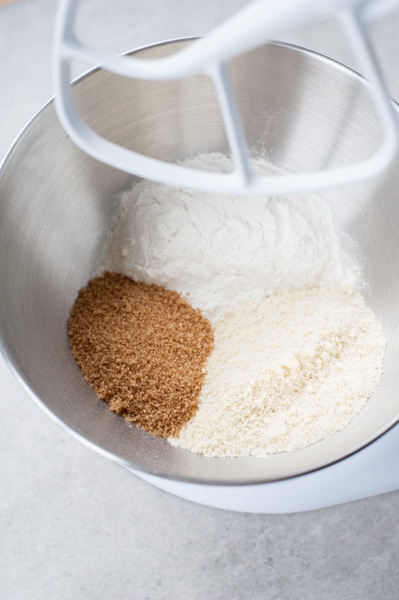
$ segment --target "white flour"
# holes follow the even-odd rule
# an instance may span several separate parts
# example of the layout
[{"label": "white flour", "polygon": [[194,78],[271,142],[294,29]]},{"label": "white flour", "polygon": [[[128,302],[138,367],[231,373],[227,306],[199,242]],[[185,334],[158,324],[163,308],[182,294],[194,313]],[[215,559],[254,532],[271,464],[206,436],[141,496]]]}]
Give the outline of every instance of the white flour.
[{"label": "white flour", "polygon": [[[185,296],[195,308],[200,308],[213,322],[234,304],[259,299],[281,288],[312,286],[343,279],[339,268],[338,248],[330,207],[319,198],[308,196],[285,198],[238,197],[233,195],[209,194],[174,188],[144,180],[125,194],[114,226],[106,245],[104,270],[121,272],[137,281],[160,284]],[[189,166],[224,172],[231,170],[232,162],[221,154],[204,154],[185,161]],[[258,168],[271,170],[268,166],[258,162]]]}]

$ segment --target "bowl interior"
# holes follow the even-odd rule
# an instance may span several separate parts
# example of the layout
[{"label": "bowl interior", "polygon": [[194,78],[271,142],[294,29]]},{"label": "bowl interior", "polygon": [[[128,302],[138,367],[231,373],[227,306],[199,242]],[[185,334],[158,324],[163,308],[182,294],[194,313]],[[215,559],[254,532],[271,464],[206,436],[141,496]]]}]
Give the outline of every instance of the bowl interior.
[{"label": "bowl interior", "polygon": [[[115,215],[119,194],[133,182],[130,176],[91,159],[76,147],[61,128],[52,101],[41,110],[23,132],[6,159],[0,176],[0,331],[4,355],[25,386],[48,413],[87,444],[127,466],[165,477],[198,482],[243,484],[281,479],[317,469],[341,458],[368,444],[397,422],[399,414],[399,378],[396,367],[399,357],[398,272],[399,170],[397,162],[384,176],[364,184],[323,194],[333,207],[337,230],[346,252],[353,256],[361,267],[365,298],[380,319],[388,339],[384,376],[377,390],[362,413],[343,432],[303,450],[275,455],[265,459],[214,459],[197,456],[142,431],[110,412],[85,382],[70,353],[66,331],[66,321],[79,289],[86,284],[101,265],[101,247]],[[380,143],[380,129],[366,84],[356,74],[325,58],[294,47],[272,43],[236,59],[229,65],[251,151],[290,171],[306,170],[355,162],[370,155]],[[95,71],[79,80],[74,91],[79,110],[92,127],[105,137],[124,146],[167,161],[202,151],[228,151],[226,137],[212,84],[204,76],[164,83],[131,81],[102,71]],[[141,49],[140,54],[148,58],[172,52],[191,41],[177,41]]]}]

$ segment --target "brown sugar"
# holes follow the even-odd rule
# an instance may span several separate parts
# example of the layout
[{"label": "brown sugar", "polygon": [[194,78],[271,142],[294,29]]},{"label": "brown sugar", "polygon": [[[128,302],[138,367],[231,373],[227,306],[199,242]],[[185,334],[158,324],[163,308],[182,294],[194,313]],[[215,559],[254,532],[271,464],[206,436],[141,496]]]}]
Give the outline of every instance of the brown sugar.
[{"label": "brown sugar", "polygon": [[107,272],[103,276],[92,279],[87,286],[81,290],[71,312],[68,322],[68,333],[73,354],[86,379],[100,398],[109,403],[110,409],[149,432],[162,437],[177,436],[182,428],[195,414],[205,374],[206,361],[213,347],[213,332],[209,321],[193,308],[177,293],[156,285],[149,285],[135,282],[125,276]]}]

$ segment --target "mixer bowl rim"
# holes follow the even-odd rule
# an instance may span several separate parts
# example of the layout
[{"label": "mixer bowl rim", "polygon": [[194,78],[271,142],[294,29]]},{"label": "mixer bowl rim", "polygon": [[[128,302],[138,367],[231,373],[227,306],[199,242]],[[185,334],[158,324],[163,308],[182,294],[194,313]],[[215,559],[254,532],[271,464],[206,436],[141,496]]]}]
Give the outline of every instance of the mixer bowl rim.
[{"label": "mixer bowl rim", "polygon": [[[66,423],[50,409],[46,404],[29,386],[17,365],[10,355],[0,328],[0,351],[10,371],[21,386],[39,407],[57,424],[85,446],[125,468],[168,480],[199,485],[207,485],[221,487],[235,487],[271,484],[297,478],[314,473],[337,464],[357,454],[381,438],[396,426],[399,422],[399,414],[380,430],[374,433],[359,446],[354,448],[348,452],[339,454],[333,459],[324,461],[320,464],[316,463],[313,467],[305,468],[296,473],[280,476],[273,476],[265,479],[231,480],[217,480],[166,473],[159,469],[148,467],[130,460],[126,460],[123,456],[113,453],[96,443],[88,439],[72,426]],[[271,40],[265,44],[289,49],[333,66],[352,78],[367,83],[364,77],[355,70],[339,62],[316,51],[308,49],[292,43]],[[16,147],[23,142],[24,135],[47,108],[54,104],[55,95],[53,95],[33,114],[15,138],[0,163],[0,178]],[[187,36],[155,42],[124,52],[124,56],[132,55],[149,49],[176,43],[195,41],[200,36]],[[75,85],[103,69],[99,66],[95,66],[79,75],[71,81],[71,85]],[[399,110],[399,104],[391,98],[396,110]]]}]

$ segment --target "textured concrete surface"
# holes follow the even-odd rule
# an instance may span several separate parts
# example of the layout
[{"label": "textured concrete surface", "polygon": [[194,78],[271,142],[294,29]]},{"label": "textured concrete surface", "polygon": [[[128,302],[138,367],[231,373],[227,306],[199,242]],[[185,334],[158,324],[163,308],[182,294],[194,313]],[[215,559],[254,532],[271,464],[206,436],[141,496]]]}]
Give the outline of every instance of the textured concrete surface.
[{"label": "textured concrete surface", "polygon": [[[212,600],[268,599],[273,600],[366,600],[399,598],[399,492],[314,512],[289,515],[247,515],[206,508],[163,493],[80,445],[45,416],[25,394],[0,358],[0,459],[0,597],[15,600],[51,598],[63,599]],[[0,10],[0,152],[2,156],[21,127],[52,93],[51,70],[51,40],[56,4],[53,0],[21,0]],[[84,0],[79,29],[87,37],[117,51],[176,36],[202,34],[245,1],[218,0],[202,2],[171,0]],[[289,34],[284,37],[353,65],[353,60],[336,26],[330,23]],[[397,69],[399,11],[376,26],[374,35],[393,97],[399,98],[399,73]]]}]

